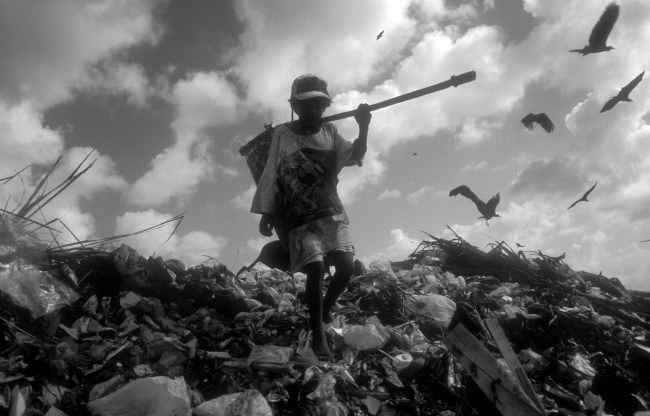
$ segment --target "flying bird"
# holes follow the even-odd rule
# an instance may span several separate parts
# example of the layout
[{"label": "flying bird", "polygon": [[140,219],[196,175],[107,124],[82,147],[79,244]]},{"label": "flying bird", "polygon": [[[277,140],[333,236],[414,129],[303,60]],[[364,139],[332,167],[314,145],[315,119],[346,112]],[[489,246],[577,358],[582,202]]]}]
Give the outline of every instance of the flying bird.
[{"label": "flying bird", "polygon": [[640,83],[644,75],[644,71],[638,75],[618,92],[616,96],[612,97],[608,100],[600,111],[601,113],[609,110],[615,106],[618,102],[622,101],[633,102],[629,97],[630,92]]},{"label": "flying bird", "polygon": [[554,129],[554,125],[550,118],[544,113],[540,113],[538,114],[528,113],[521,121],[526,128],[532,131],[533,129],[533,123],[536,122],[548,133],[552,132]]},{"label": "flying bird", "polygon": [[376,40],[378,40],[383,36],[384,30],[383,30],[377,35]]},{"label": "flying bird", "polygon": [[466,197],[474,202],[477,208],[482,215],[479,219],[484,218],[486,225],[490,226],[489,225],[488,220],[494,217],[500,217],[495,211],[496,208],[500,200],[499,192],[495,195],[486,203],[479,198],[465,185],[462,185],[457,187],[450,191],[449,196],[456,196],[459,194]]},{"label": "flying bird", "polygon": [[650,242],[650,239],[646,240],[642,240],[639,242],[643,243],[646,242]]},{"label": "flying bird", "polygon": [[570,52],[576,52],[584,56],[591,53],[596,53],[608,51],[615,48],[606,45],[607,40],[619,14],[619,7],[616,3],[612,2],[606,8],[593,28],[589,37],[588,44],[583,48],[570,50]]},{"label": "flying bird", "polygon": [[587,196],[593,191],[596,186],[598,182],[596,182],[592,187],[585,192],[583,196],[571,204],[567,209],[567,210],[572,208],[573,207],[578,203],[582,201],[587,202],[588,202]]}]

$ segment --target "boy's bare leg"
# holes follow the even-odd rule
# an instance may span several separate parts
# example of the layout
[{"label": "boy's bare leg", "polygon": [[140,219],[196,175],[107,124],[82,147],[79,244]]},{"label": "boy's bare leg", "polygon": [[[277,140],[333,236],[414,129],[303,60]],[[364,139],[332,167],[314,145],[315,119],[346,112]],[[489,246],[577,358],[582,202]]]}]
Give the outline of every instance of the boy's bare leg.
[{"label": "boy's bare leg", "polygon": [[328,360],[333,356],[329,348],[323,330],[323,309],[322,286],[325,271],[325,267],[323,262],[318,261],[307,264],[304,268],[307,276],[306,285],[306,298],[309,311],[309,323],[312,334],[312,348],[314,352],[319,358],[325,356]]},{"label": "boy's bare leg", "polygon": [[331,310],[340,296],[346,289],[349,283],[354,270],[354,265],[353,254],[340,251],[336,251],[331,254],[332,258],[332,265],[335,267],[336,271],[331,280],[327,291],[323,301],[323,321],[326,323],[332,322],[333,318]]}]

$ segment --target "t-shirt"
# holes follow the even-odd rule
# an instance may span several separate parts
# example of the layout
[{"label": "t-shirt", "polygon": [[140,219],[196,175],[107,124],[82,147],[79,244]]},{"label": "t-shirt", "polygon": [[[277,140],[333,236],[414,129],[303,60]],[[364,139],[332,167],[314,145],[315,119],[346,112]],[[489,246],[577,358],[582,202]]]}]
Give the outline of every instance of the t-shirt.
[{"label": "t-shirt", "polygon": [[289,230],[319,218],[330,216],[345,215],[336,187],[339,173],[344,166],[361,165],[361,160],[353,160],[354,145],[339,134],[335,125],[330,123],[323,123],[318,133],[305,135],[294,133],[286,124],[278,126],[273,137],[266,165],[258,184],[251,209],[255,213],[269,213],[282,218]]}]

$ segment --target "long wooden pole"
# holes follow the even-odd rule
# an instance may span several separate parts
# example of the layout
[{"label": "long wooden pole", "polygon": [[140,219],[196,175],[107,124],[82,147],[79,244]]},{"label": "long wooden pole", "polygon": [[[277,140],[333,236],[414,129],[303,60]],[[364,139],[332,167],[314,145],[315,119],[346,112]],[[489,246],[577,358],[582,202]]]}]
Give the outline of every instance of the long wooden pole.
[{"label": "long wooden pole", "polygon": [[[450,87],[456,87],[462,84],[470,82],[476,79],[476,71],[470,71],[459,75],[452,76],[449,80],[427,87],[398,96],[369,106],[371,111],[373,111],[416,98],[428,94],[446,89]],[[349,111],[328,116],[322,118],[322,122],[328,122],[342,119],[354,116],[356,110]]]}]

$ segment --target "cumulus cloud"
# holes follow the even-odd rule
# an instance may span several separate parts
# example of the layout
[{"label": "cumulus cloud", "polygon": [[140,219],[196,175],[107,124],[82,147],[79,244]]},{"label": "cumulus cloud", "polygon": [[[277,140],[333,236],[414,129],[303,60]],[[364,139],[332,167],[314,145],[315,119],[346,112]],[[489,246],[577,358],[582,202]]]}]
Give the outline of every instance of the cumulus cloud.
[{"label": "cumulus cloud", "polygon": [[402,194],[400,190],[396,189],[390,190],[386,189],[377,196],[378,200],[397,199],[401,198]]},{"label": "cumulus cloud", "polygon": [[250,209],[256,188],[255,185],[251,185],[247,190],[240,194],[235,197],[230,203],[233,206],[239,209],[246,210],[246,211],[250,210]]},{"label": "cumulus cloud", "polygon": [[[534,19],[523,40],[512,42],[506,28],[481,24],[482,9],[498,8],[493,1],[456,3],[443,1],[379,2],[370,0],[299,3],[294,0],[273,5],[249,0],[233,3],[244,29],[235,48],[223,53],[230,69],[179,74],[170,61],[169,71],[159,68],[160,80],[147,79],[148,65],[131,60],[136,46],[156,45],[163,33],[156,20],[156,9],[167,4],[165,0],[118,3],[102,0],[87,3],[71,0],[35,4],[10,0],[0,4],[0,52],[8,58],[0,75],[0,177],[11,175],[31,163],[35,165],[20,173],[25,185],[16,180],[0,188],[1,197],[20,198],[22,186],[31,187],[41,172],[66,149],[66,133],[43,124],[43,112],[82,95],[123,95],[135,106],[146,106],[154,94],[162,94],[175,112],[167,126],[174,142],[152,151],[151,159],[142,161],[146,171],[128,187],[115,164],[98,150],[96,165],[52,207],[51,214],[78,228],[80,237],[93,234],[94,219],[80,208],[83,202],[101,192],[123,192],[128,202],[145,208],[173,201],[188,202],[206,182],[219,185],[235,180],[234,158],[216,157],[228,153],[235,140],[250,132],[231,132],[244,115],[285,122],[290,116],[287,100],[292,79],[303,72],[315,72],[328,80],[334,100],[328,114],[354,109],[361,102],[375,103],[443,80],[471,69],[478,73],[474,82],[374,112],[370,133],[370,148],[362,168],[343,169],[339,190],[345,204],[370,201],[385,178],[388,162],[396,161],[395,148],[422,138],[450,139],[451,146],[441,142],[440,157],[447,157],[446,147],[456,147],[455,159],[432,161],[436,186],[446,190],[445,175],[462,174],[481,170],[480,180],[511,185],[504,195],[499,217],[486,229],[482,221],[456,225],[458,231],[483,244],[486,233],[497,239],[514,240],[556,255],[567,249],[567,261],[576,267],[598,267],[607,259],[607,271],[621,270],[632,278],[648,272],[647,249],[635,243],[650,232],[646,224],[650,199],[650,130],[647,113],[650,91],[643,82],[632,94],[633,103],[621,103],[607,113],[599,113],[604,101],[649,64],[645,43],[650,34],[650,9],[645,0],[628,0],[609,39],[616,50],[583,58],[567,50],[582,47],[605,5],[587,1],[572,2],[525,0],[523,7]],[[523,134],[519,120],[531,104],[550,107],[565,123],[541,142],[531,133],[524,148],[511,137]],[[173,239],[176,251],[186,247],[218,253],[226,242],[206,234],[189,232]],[[566,206],[595,180],[600,181],[592,201],[566,213]],[[230,203],[232,208],[248,210],[254,188],[247,182]],[[353,140],[358,130],[353,118],[337,122],[343,135]],[[170,216],[152,211],[137,217],[156,221]],[[395,245],[409,238],[396,229],[390,237]],[[129,233],[142,226],[124,219],[122,229]],[[430,182],[413,182],[426,196]],[[515,153],[504,154],[507,143],[518,147]],[[381,41],[374,40],[379,27],[385,31]],[[432,191],[431,196],[446,195],[446,191]],[[486,170],[487,163],[502,168]],[[313,15],[325,24],[314,24]]]},{"label": "cumulus cloud", "polygon": [[461,168],[461,173],[465,174],[468,173],[482,170],[486,168],[488,164],[484,161],[481,161],[477,162],[469,163]]},{"label": "cumulus cloud", "polygon": [[126,201],[131,204],[139,206],[158,206],[173,199],[181,200],[194,194],[199,184],[203,181],[211,178],[214,171],[214,165],[204,151],[204,146],[179,144],[164,150],[154,158],[150,165],[150,169],[128,188],[125,194]]},{"label": "cumulus cloud", "polygon": [[234,86],[226,79],[225,74],[219,72],[201,73],[192,74],[188,79],[179,81],[173,88],[172,100],[177,109],[177,116],[171,126],[176,130],[179,141],[196,140],[196,135],[201,133],[205,128],[233,123],[239,117],[239,101]]},{"label": "cumulus cloud", "polygon": [[[365,84],[372,78],[377,77],[376,68],[391,68],[401,57],[401,52],[408,43],[415,30],[415,23],[407,13],[409,4],[401,2],[388,2],[380,4],[367,0],[351,3],[341,0],[310,3],[308,8],[293,2],[275,4],[247,0],[235,3],[238,15],[246,29],[240,47],[236,52],[236,64],[233,70],[244,81],[250,100],[273,110],[273,119],[285,118],[288,107],[284,97],[288,98],[291,81],[301,73],[314,72],[329,81],[331,93],[335,94]],[[336,31],[330,25],[315,25],[311,23],[315,15],[319,20],[336,22]],[[379,27],[385,31],[380,43],[374,40]],[[354,62],[354,65],[341,65],[345,62]],[[362,13],[365,18],[359,19],[357,13]],[[338,47],[331,48],[332,43]]]},{"label": "cumulus cloud", "polygon": [[406,198],[409,203],[417,203],[421,201],[421,199],[428,195],[433,193],[434,192],[432,187],[428,186],[423,186],[415,191],[408,194]]},{"label": "cumulus cloud", "polygon": [[137,64],[133,64],[111,61],[107,61],[88,69],[88,78],[78,83],[76,89],[82,93],[88,93],[104,95],[125,95],[129,103],[136,106],[145,106],[149,98],[157,93],[155,87],[151,86],[142,66]]},{"label": "cumulus cloud", "polygon": [[[57,244],[71,243],[95,237],[95,220],[92,215],[80,209],[81,200],[89,201],[96,195],[109,191],[119,191],[127,184],[116,170],[113,160],[106,156],[96,153],[93,149],[77,147],[69,150],[62,154],[56,165],[53,163],[45,169],[29,168],[10,181],[10,186],[0,188],[0,196],[7,197],[3,204],[12,212],[16,212],[27,203],[28,197],[33,194],[36,184],[48,175],[37,195],[49,195],[37,204],[39,209],[28,212],[33,220],[43,222],[54,222],[53,229]],[[74,172],[80,175],[67,187],[61,187]],[[46,234],[41,236],[49,241],[50,236]],[[18,179],[27,177],[28,181]]]},{"label": "cumulus cloud", "polygon": [[73,86],[89,76],[87,68],[96,61],[110,57],[115,52],[144,42],[154,44],[162,33],[154,18],[154,10],[165,1],[157,0],[146,0],[137,2],[117,3],[105,0],[89,3],[73,0],[39,3],[24,2],[9,0],[0,5],[0,55],[13,57],[4,61],[0,79],[1,90],[0,97],[12,105],[29,98],[39,110],[70,98]]},{"label": "cumulus cloud", "polygon": [[361,259],[366,263],[376,260],[381,260],[398,261],[408,257],[417,247],[420,241],[410,237],[401,229],[397,228],[390,231],[390,237],[389,239],[390,243],[384,251],[373,253]]},{"label": "cumulus cloud", "polygon": [[[371,125],[373,147],[383,155],[397,144],[448,129],[459,129],[458,137],[463,142],[476,143],[486,139],[489,133],[501,124],[495,115],[502,116],[523,94],[526,67],[504,77],[499,59],[504,50],[498,29],[482,26],[463,31],[459,27],[477,13],[472,6],[453,8],[445,6],[444,2],[417,3],[428,15],[453,22],[444,28],[430,25],[435,19],[419,19],[406,3],[369,4],[364,2],[355,3],[355,7],[367,7],[368,18],[362,22],[356,20],[348,22],[341,15],[336,19],[342,30],[327,34],[327,43],[341,43],[341,48],[319,48],[324,40],[311,28],[302,39],[280,29],[282,16],[291,16],[292,29],[300,18],[300,13],[317,14],[325,20],[335,8],[329,3],[309,8],[295,8],[289,3],[282,6],[240,1],[237,11],[248,30],[234,69],[247,87],[248,99],[271,109],[275,119],[281,119],[287,111],[287,102],[276,98],[286,96],[293,77],[303,72],[314,72],[313,67],[330,83],[330,92],[335,96],[330,112],[347,111],[362,102],[373,103],[418,89],[474,69],[481,75],[462,93],[449,91],[418,99],[417,103],[405,103],[391,108],[389,118],[377,114]],[[383,27],[390,44],[346,42],[348,35],[370,32],[374,34],[376,27]],[[354,135],[354,122],[342,123],[342,132]],[[356,65],[342,65],[348,54]],[[400,58],[389,61],[386,48]],[[465,56],[473,56],[472,66],[468,67]],[[388,39],[393,30],[400,30],[399,36]],[[475,121],[460,128],[468,117]],[[262,65],[268,70],[250,72]],[[380,77],[372,77],[373,71],[381,73]],[[495,102],[493,98],[498,92],[500,99]]]},{"label": "cumulus cloud", "polygon": [[211,258],[219,259],[222,250],[228,242],[226,238],[219,236],[215,236],[203,231],[191,231],[181,235],[177,232],[173,234],[177,222],[168,222],[174,216],[151,210],[136,212],[127,212],[116,219],[115,235],[122,235],[129,234],[166,223],[159,227],[136,235],[125,237],[122,242],[137,250],[142,256],[160,256],[164,259],[174,258],[182,261],[188,266],[195,266]]},{"label": "cumulus cloud", "polygon": [[[155,22],[154,12],[164,1],[152,0],[119,4],[108,1],[81,3],[75,0],[63,0],[55,2],[37,3],[10,1],[0,3],[0,53],[5,57],[0,74],[0,161],[3,171],[0,175],[5,176],[21,171],[20,176],[0,188],[0,195],[12,208],[24,202],[24,197],[32,192],[36,183],[60,155],[61,163],[47,181],[50,189],[73,171],[91,149],[83,147],[66,148],[64,131],[50,128],[43,123],[43,112],[73,97],[76,92],[126,93],[137,102],[143,102],[145,95],[145,84],[141,70],[138,66],[119,63],[119,51],[142,43],[155,44],[162,32]],[[40,214],[49,220],[59,219],[57,226],[62,232],[56,236],[58,242],[67,242],[94,237],[95,220],[91,214],[83,211],[80,202],[107,191],[120,191],[126,184],[110,158],[96,151],[90,159],[95,161],[93,167],[44,207]],[[104,72],[98,72],[97,62],[102,62]],[[61,226],[61,222],[72,231],[74,236]]]},{"label": "cumulus cloud", "polygon": [[340,180],[338,187],[338,192],[341,199],[344,204],[349,204],[353,203],[361,198],[361,193],[365,187],[379,183],[386,171],[386,165],[373,150],[369,150],[364,158],[363,165],[361,168],[355,166],[344,168],[339,176]]},{"label": "cumulus cloud", "polygon": [[194,74],[187,79],[179,81],[174,87],[171,98],[177,109],[176,119],[171,124],[176,133],[176,141],[173,146],[167,148],[153,158],[148,171],[135,181],[125,195],[126,200],[132,204],[140,206],[158,206],[173,199],[182,200],[194,194],[202,181],[214,179],[215,171],[231,177],[236,174],[233,169],[216,164],[211,156],[211,149],[214,145],[205,134],[208,128],[232,123],[240,116],[238,112],[239,101],[233,85],[228,82],[224,74],[216,72]]},{"label": "cumulus cloud", "polygon": [[530,161],[525,168],[518,172],[516,177],[510,186],[510,191],[513,195],[534,194],[561,194],[566,195],[568,191],[575,192],[583,187],[587,179],[583,171],[579,166],[579,161],[565,156],[556,156],[551,158]]},{"label": "cumulus cloud", "polygon": [[64,146],[64,139],[61,132],[44,125],[42,116],[28,100],[13,106],[8,105],[0,101],[0,144],[0,164],[2,171],[0,175],[4,176],[21,169],[30,164],[42,165],[52,163],[62,153]]},{"label": "cumulus cloud", "polygon": [[[539,250],[546,255],[556,256],[565,253],[565,262],[575,270],[585,270],[597,273],[601,271],[608,276],[617,276],[628,288],[642,288],[645,284],[643,276],[648,269],[647,254],[640,249],[636,241],[624,236],[623,223],[627,220],[614,215],[601,215],[592,205],[585,205],[580,212],[567,211],[565,206],[558,206],[540,197],[520,204],[511,202],[499,213],[502,217],[491,220],[489,229],[481,219],[469,224],[454,224],[449,227],[464,239],[484,251],[488,251],[491,244],[504,242],[515,250],[517,242],[535,251]],[[456,237],[450,230],[446,229],[441,231],[441,238],[452,239]]]}]

